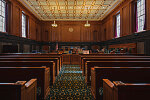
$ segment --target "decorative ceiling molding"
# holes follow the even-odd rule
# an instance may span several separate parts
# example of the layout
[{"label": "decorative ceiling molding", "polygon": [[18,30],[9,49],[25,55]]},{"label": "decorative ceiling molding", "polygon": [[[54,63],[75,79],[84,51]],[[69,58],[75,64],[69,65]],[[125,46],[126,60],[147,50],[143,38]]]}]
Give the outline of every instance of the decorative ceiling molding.
[{"label": "decorative ceiling molding", "polygon": [[36,16],[41,20],[46,21],[60,20],[65,21],[82,21],[86,20],[93,21],[98,21],[104,19],[116,6],[120,4],[123,0],[17,0],[19,1],[27,8]]}]

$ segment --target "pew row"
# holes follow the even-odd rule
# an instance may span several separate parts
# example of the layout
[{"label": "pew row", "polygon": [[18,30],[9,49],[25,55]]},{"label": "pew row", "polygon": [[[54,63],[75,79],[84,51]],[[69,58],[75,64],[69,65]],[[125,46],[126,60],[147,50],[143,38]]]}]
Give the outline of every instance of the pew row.
[{"label": "pew row", "polygon": [[[92,59],[90,58],[94,59],[105,58],[150,58],[150,56],[140,56],[126,55],[119,56],[118,54],[118,56],[116,55],[112,56],[114,55],[101,56],[97,56],[99,55],[95,56],[83,56],[79,57],[81,58],[81,67],[80,65],[81,69],[83,69],[81,68],[85,66],[85,62],[89,60],[87,59]],[[85,60],[85,61],[84,62],[84,60]]]},{"label": "pew row", "polygon": [[121,56],[108,56],[106,57],[92,58],[83,58],[82,61],[82,75],[85,76],[85,65],[86,61],[150,61],[150,56],[145,58],[136,56],[137,57],[133,56],[123,56],[125,57]]},{"label": "pew row", "polygon": [[56,72],[55,70],[55,76],[59,74],[59,69],[60,71],[59,64],[59,59],[57,58],[0,58],[0,61],[54,61],[55,63],[55,68]]},{"label": "pew row", "polygon": [[149,57],[144,54],[99,54],[95,53],[97,54],[80,54],[79,58],[80,56],[80,66],[82,70],[82,59],[85,58],[97,58],[104,57],[102,58],[109,57],[113,57],[111,56],[118,57],[116,56],[125,57],[138,57],[136,56],[141,57]]},{"label": "pew row", "polygon": [[3,97],[3,100],[37,100],[37,92],[36,94],[37,88],[37,79],[32,79],[27,82],[28,81],[18,81],[14,83],[0,83],[0,96],[1,100]]},{"label": "pew row", "polygon": [[124,82],[140,83],[146,83],[144,82],[150,83],[150,79],[149,81],[150,75],[149,76],[150,71],[150,67],[93,67],[95,68],[91,68],[91,76],[92,74],[91,83],[91,90],[92,94],[96,100],[103,100],[102,89],[103,91],[103,79],[108,79],[112,81],[118,80],[122,80],[123,82],[126,81]]},{"label": "pew row", "polygon": [[2,53],[4,54],[0,54],[0,58],[58,58],[59,60],[59,65],[60,69],[58,70],[61,70],[62,64],[61,66],[62,60],[62,55],[60,54],[48,54],[50,53],[46,54],[48,53],[44,54],[37,54],[33,53],[29,54],[15,53]]},{"label": "pew row", "polygon": [[55,81],[55,63],[52,61],[0,61],[0,67],[38,67],[45,66],[49,68],[50,68],[50,84],[48,85],[53,85]]},{"label": "pew row", "polygon": [[[37,80],[37,89],[36,93],[37,93],[38,100],[45,100],[48,96],[50,92],[49,84],[50,80],[49,82],[50,76],[49,78],[50,74],[50,69],[45,67],[0,67],[0,83],[8,83],[13,82],[19,80],[28,81],[33,78],[36,78]],[[11,100],[10,98],[9,100]]]},{"label": "pew row", "polygon": [[95,66],[100,67],[132,67],[130,66],[135,67],[149,67],[150,65],[150,61],[87,61],[85,67],[85,84],[86,82],[88,86],[89,85],[91,84],[90,76],[91,78],[91,68]]},{"label": "pew row", "polygon": [[149,98],[150,90],[150,83],[125,83],[121,81],[115,81],[111,82],[111,81],[107,79],[103,79],[103,100],[147,100]]}]

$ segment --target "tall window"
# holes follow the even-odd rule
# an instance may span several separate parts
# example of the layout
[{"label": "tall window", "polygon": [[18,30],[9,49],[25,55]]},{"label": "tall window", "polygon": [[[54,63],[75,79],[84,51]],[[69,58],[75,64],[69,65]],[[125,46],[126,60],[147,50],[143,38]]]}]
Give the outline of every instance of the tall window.
[{"label": "tall window", "polygon": [[0,0],[0,31],[2,32],[6,32],[6,18],[5,14],[6,8],[6,2],[4,0]]},{"label": "tall window", "polygon": [[116,15],[116,25],[115,34],[115,38],[121,37],[120,36],[120,13]]},{"label": "tall window", "polygon": [[145,28],[145,21],[146,23],[145,18],[145,0],[137,0],[137,9],[136,22],[136,31],[139,32],[144,30]]},{"label": "tall window", "polygon": [[27,32],[26,27],[27,29],[26,25],[27,27],[26,22],[26,16],[23,12],[22,14],[22,37],[26,37],[26,32],[27,34],[26,30]]}]

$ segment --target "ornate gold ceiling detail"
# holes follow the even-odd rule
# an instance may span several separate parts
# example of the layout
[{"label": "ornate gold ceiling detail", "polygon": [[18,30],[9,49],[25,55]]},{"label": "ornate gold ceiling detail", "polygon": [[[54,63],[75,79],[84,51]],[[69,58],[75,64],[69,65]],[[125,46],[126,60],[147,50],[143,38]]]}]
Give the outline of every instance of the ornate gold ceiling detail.
[{"label": "ornate gold ceiling detail", "polygon": [[96,21],[101,20],[110,12],[120,3],[124,0],[17,0],[19,1],[23,4],[40,19],[43,20],[47,21],[52,20],[94,20]]}]

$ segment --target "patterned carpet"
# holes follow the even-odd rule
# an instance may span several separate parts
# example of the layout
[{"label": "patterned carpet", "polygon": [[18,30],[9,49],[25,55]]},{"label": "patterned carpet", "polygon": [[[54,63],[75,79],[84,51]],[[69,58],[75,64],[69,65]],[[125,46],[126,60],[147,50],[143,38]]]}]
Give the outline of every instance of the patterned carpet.
[{"label": "patterned carpet", "polygon": [[50,89],[51,89],[49,98],[47,99],[50,100],[94,100],[91,94],[90,87],[86,87],[88,86],[86,85],[84,80],[86,79],[82,76],[82,71],[80,71],[80,67],[77,65],[64,65],[61,70],[59,75],[57,77],[55,83]]}]

